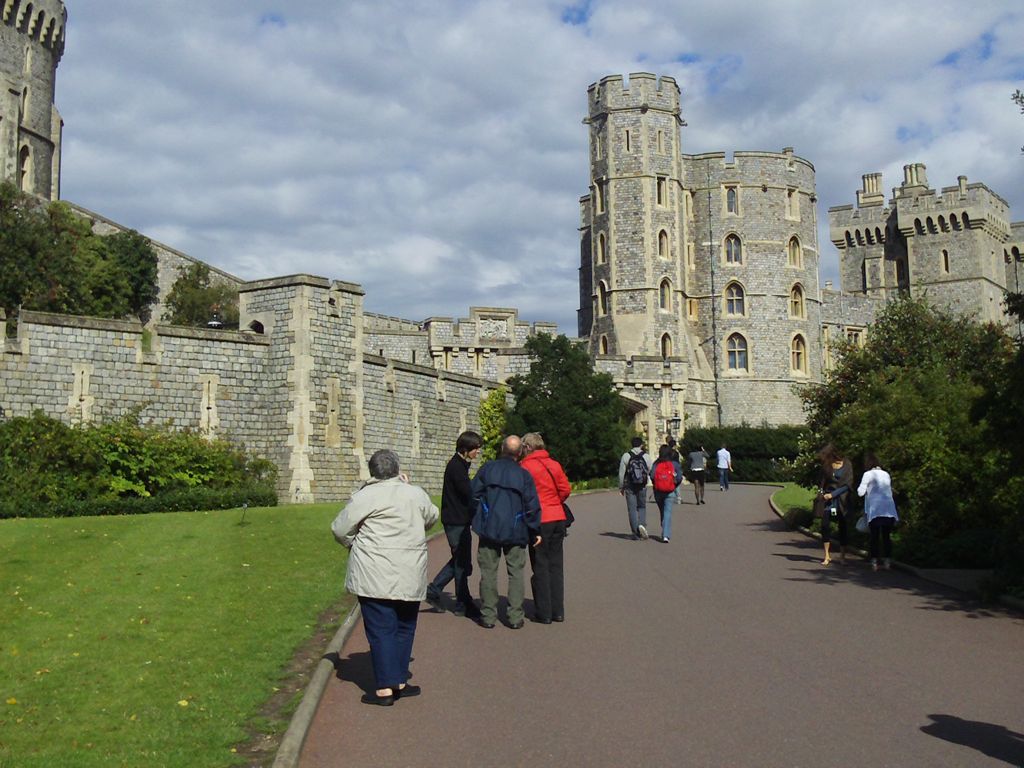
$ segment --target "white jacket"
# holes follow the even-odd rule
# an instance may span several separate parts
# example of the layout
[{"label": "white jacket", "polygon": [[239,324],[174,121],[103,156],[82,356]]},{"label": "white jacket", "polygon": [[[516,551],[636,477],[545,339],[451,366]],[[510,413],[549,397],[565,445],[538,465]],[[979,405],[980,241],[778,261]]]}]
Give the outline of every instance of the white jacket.
[{"label": "white jacket", "polygon": [[876,467],[864,473],[857,491],[859,496],[866,496],[865,503],[865,515],[868,521],[880,517],[891,517],[898,520],[898,515],[892,494],[890,474],[881,469]]},{"label": "white jacket", "polygon": [[351,549],[345,586],[351,594],[366,597],[407,601],[420,601],[425,598],[427,579],[427,551],[425,533],[438,519],[439,511],[424,490],[395,477],[385,480],[371,480],[353,494],[350,501],[332,523],[332,532],[339,543]]}]

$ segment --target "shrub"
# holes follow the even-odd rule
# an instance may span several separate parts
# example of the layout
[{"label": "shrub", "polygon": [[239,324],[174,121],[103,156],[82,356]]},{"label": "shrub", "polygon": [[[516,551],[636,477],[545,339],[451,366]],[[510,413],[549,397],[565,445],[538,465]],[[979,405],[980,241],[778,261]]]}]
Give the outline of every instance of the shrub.
[{"label": "shrub", "polygon": [[807,432],[802,426],[753,427],[744,425],[732,427],[691,427],[686,430],[679,449],[685,463],[687,454],[703,446],[711,456],[708,468],[717,469],[716,451],[724,444],[730,452],[735,469],[734,474],[737,480],[749,482],[782,481],[788,479],[787,468],[799,453],[801,437]]}]

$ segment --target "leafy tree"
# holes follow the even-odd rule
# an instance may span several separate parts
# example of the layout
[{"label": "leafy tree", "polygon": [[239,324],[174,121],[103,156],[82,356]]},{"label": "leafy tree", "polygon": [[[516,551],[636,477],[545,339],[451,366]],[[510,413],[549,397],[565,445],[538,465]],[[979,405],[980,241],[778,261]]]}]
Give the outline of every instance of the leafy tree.
[{"label": "leafy tree", "polygon": [[511,378],[509,384],[515,403],[508,420],[509,431],[519,433],[534,431],[542,434],[551,453],[562,464],[570,478],[580,480],[605,476],[613,473],[629,434],[625,425],[625,411],[610,376],[594,372],[586,350],[562,335],[556,337],[543,334],[529,338],[525,346],[533,361],[527,374]]},{"label": "leafy tree", "polygon": [[504,385],[486,395],[488,396],[480,404],[479,417],[483,444],[480,457],[482,462],[497,458],[501,442],[506,433],[507,414],[506,399],[508,391]]},{"label": "leafy tree", "polygon": [[225,326],[238,328],[238,292],[235,287],[214,280],[209,267],[201,263],[194,263],[179,269],[179,276],[168,296],[166,303],[167,308],[162,319],[172,324],[191,326],[206,326],[212,315],[216,310]]},{"label": "leafy tree", "polygon": [[27,297],[46,293],[44,267],[48,241],[46,216],[40,201],[19,191],[10,182],[2,182],[0,186],[0,304],[8,317],[15,317],[19,307]]},{"label": "leafy tree", "polygon": [[138,316],[144,322],[148,321],[152,306],[158,297],[158,257],[150,241],[135,230],[128,230],[105,237],[104,241],[109,259],[123,276],[128,286],[127,299],[130,311]]}]

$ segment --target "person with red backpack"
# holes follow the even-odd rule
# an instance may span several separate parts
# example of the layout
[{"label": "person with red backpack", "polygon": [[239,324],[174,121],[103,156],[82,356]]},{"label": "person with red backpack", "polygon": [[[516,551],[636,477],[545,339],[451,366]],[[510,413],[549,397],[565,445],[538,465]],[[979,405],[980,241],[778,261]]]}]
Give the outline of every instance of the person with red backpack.
[{"label": "person with red backpack", "polygon": [[677,497],[676,490],[682,481],[683,477],[682,469],[678,460],[673,457],[673,449],[667,445],[663,445],[660,449],[658,459],[654,462],[651,474],[655,500],[658,506],[661,520],[661,542],[666,543],[670,542],[672,509]]}]

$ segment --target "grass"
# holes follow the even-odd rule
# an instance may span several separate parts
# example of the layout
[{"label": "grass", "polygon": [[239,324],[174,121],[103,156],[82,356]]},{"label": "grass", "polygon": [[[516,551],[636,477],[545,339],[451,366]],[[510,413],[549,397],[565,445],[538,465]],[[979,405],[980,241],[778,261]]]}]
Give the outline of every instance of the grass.
[{"label": "grass", "polygon": [[788,526],[795,527],[799,525],[809,527],[813,521],[812,504],[817,492],[793,483],[785,483],[782,488],[772,495],[772,499],[782,515]]},{"label": "grass", "polygon": [[340,505],[332,504],[249,509],[241,525],[241,510],[95,518],[2,520],[0,529],[0,766],[226,766],[242,760],[233,750],[247,740],[260,708],[273,694],[296,649],[315,632],[318,617],[340,601],[348,552],[334,542],[328,527]]}]

